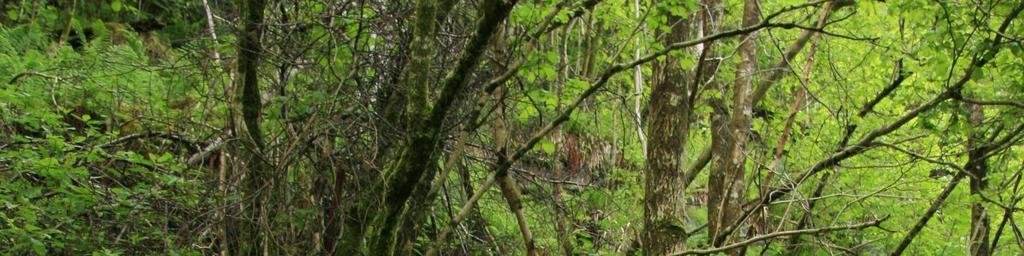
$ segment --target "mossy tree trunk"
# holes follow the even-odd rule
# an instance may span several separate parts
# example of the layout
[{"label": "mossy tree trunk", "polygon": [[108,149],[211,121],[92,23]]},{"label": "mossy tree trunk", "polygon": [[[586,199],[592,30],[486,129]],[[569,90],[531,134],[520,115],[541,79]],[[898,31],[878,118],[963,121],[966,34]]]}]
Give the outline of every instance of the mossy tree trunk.
[{"label": "mossy tree trunk", "polygon": [[[429,203],[433,201],[433,196],[427,193],[437,171],[436,165],[440,147],[444,121],[480,60],[491,38],[508,15],[516,1],[489,0],[482,3],[480,19],[473,34],[462,50],[458,61],[441,82],[440,94],[434,101],[430,101],[429,94],[431,60],[436,18],[439,12],[438,2],[434,0],[418,0],[416,7],[413,47],[411,65],[407,67],[409,74],[402,80],[410,86],[407,103],[407,111],[410,118],[409,139],[385,175],[383,204],[377,212],[374,223],[375,233],[370,235],[371,253],[377,255],[394,255],[397,251],[396,243],[399,232],[405,232],[404,237],[415,237],[418,230],[401,230],[405,223],[417,223],[422,214],[428,207],[408,207],[410,202]],[[415,218],[406,222],[407,217]]]},{"label": "mossy tree trunk", "polygon": [[246,177],[245,182],[244,197],[247,202],[247,211],[242,215],[246,218],[243,222],[241,234],[234,239],[240,239],[239,246],[239,254],[249,255],[264,254],[268,252],[266,237],[267,232],[264,228],[268,222],[267,210],[265,206],[267,193],[266,189],[270,187],[270,166],[262,156],[265,144],[261,128],[261,120],[262,106],[258,72],[261,61],[262,49],[261,42],[264,18],[265,0],[246,0],[243,6],[243,28],[239,32],[237,69],[241,80],[237,88],[241,90],[238,101],[241,108],[244,133],[240,134],[243,139],[242,155],[244,159]]}]

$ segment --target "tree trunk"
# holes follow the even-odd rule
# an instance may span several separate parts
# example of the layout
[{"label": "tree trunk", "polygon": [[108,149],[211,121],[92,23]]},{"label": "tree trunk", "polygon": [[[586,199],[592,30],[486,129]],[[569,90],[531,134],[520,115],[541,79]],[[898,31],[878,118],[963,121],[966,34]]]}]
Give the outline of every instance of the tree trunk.
[{"label": "tree trunk", "polygon": [[[969,114],[969,122],[971,129],[968,141],[969,153],[969,160],[964,169],[971,174],[970,181],[970,193],[972,197],[980,196],[987,186],[986,176],[988,171],[988,166],[985,158],[986,150],[983,143],[978,142],[984,139],[984,134],[980,131],[982,123],[984,119],[984,110],[982,105],[972,104],[966,104],[967,111]],[[990,219],[983,201],[973,201],[971,211],[971,222],[969,248],[970,255],[983,256],[991,255],[989,244]]]},{"label": "tree trunk", "polygon": [[[685,248],[687,235],[684,227],[685,209],[685,189],[681,186],[683,178],[682,168],[686,165],[685,148],[689,127],[690,103],[688,97],[688,83],[693,75],[680,68],[676,57],[670,56],[664,60],[654,64],[653,87],[648,107],[649,115],[647,123],[650,136],[646,161],[644,205],[644,230],[642,235],[644,251],[647,255],[665,255]],[[684,41],[691,38],[692,25],[689,20],[669,14],[668,24],[674,24],[670,32],[663,36],[663,44]]]},{"label": "tree trunk", "polygon": [[[637,65],[634,69],[634,96],[634,116],[637,134],[642,152],[645,156],[647,155],[648,145],[646,136],[643,129],[642,110],[642,98],[644,91],[642,65]],[[643,38],[637,38],[634,53],[634,59],[637,59],[641,57],[643,52]],[[640,0],[634,0],[634,16],[639,19],[641,16],[640,6],[641,2]],[[647,29],[645,25],[642,25],[641,31],[646,34]]]},{"label": "tree trunk", "polygon": [[[553,183],[553,196],[556,219],[556,233],[557,245],[562,251],[564,255],[569,256],[575,255],[574,242],[571,232],[569,222],[570,217],[563,199],[563,188],[561,183]],[[560,72],[556,86],[555,94],[557,99],[556,112],[562,112],[562,95],[569,75],[568,64],[568,45],[570,28],[566,27],[562,29],[562,43],[557,47],[559,52],[559,66]],[[551,162],[555,179],[563,179],[564,167],[560,161],[559,155],[566,151],[560,150],[565,147],[565,132],[560,129],[554,133],[558,141],[556,141],[558,149]],[[642,123],[636,123],[638,130]],[[639,104],[639,95],[637,95],[637,104]]]},{"label": "tree trunk", "polygon": [[[790,73],[789,70],[790,62],[805,46],[811,37],[816,32],[809,30],[804,30],[800,35],[787,49],[778,61],[765,71],[768,75],[763,75],[754,91],[752,98],[752,104],[757,104],[763,97],[771,87],[785,75]],[[684,186],[688,187],[696,176],[711,162],[712,152],[709,146],[701,151],[697,161],[687,168],[686,172],[687,174]],[[829,10],[833,10],[846,5],[832,5]],[[827,18],[831,12],[823,12],[822,16]]]},{"label": "tree trunk", "polygon": [[[516,219],[520,229],[526,251],[526,255],[531,256],[537,255],[534,240],[526,218],[523,211],[523,205],[520,192],[515,179],[506,172],[504,172],[498,175],[498,184],[503,196]],[[509,132],[507,123],[505,119],[505,107],[503,103],[505,87],[499,87],[493,92],[493,97],[496,103],[495,112],[495,122],[493,128],[493,139],[500,158],[507,158],[508,150],[507,144]]]},{"label": "tree trunk", "polygon": [[[430,72],[433,63],[433,45],[436,28],[436,16],[439,8],[436,0],[416,0],[412,28],[413,36],[409,61],[399,81],[406,86],[404,105],[408,123],[406,129],[410,136],[405,148],[400,152],[393,171],[387,179],[384,203],[375,223],[377,229],[372,246],[372,253],[382,255],[391,255],[397,241],[396,237],[404,215],[408,198],[412,195],[424,172],[430,172],[433,167],[429,164],[434,156],[433,151],[436,146],[436,134],[430,130],[424,130],[430,110],[429,100]],[[394,109],[398,106],[388,106]]]},{"label": "tree trunk", "polygon": [[[323,244],[323,255],[333,255],[337,250],[335,245],[341,233],[343,218],[348,216],[343,214],[344,209],[342,202],[345,195],[345,187],[347,175],[345,168],[333,168],[329,165],[324,165],[321,170],[332,170],[334,178],[333,186],[330,188],[331,196],[331,200],[327,200],[323,203],[324,223],[325,227],[322,244]],[[324,143],[329,146],[324,148],[323,156],[333,153],[329,148],[330,143]],[[323,188],[325,189],[330,186],[326,186],[327,182],[323,176],[320,181],[324,184]]]},{"label": "tree trunk", "polygon": [[[760,195],[762,198],[768,196],[769,188],[771,184],[772,176],[776,171],[797,114],[803,101],[806,96],[806,90],[810,82],[810,73],[814,66],[816,52],[820,33],[813,31],[810,41],[811,46],[807,53],[806,61],[804,67],[800,85],[795,97],[791,110],[779,142],[770,165],[761,186]],[[805,228],[814,217],[813,210],[818,200],[808,200],[806,207],[806,213],[799,219],[795,229],[799,230]],[[812,194],[811,198],[818,198],[823,192],[832,174],[827,171],[821,178]],[[824,28],[829,14],[833,6],[833,2],[827,2],[824,6],[816,25],[818,29]],[[801,235],[794,235],[787,241],[787,252],[791,254],[798,253],[799,248],[798,244],[801,239]],[[848,126],[847,132],[838,146],[836,150],[842,150],[846,145],[856,126]],[[767,223],[767,218],[762,219]]]},{"label": "tree trunk", "polygon": [[267,253],[265,242],[267,231],[262,228],[268,223],[267,210],[264,206],[268,192],[264,190],[270,186],[270,167],[261,156],[265,145],[261,129],[261,116],[262,104],[258,76],[258,72],[262,51],[260,40],[262,36],[262,26],[266,2],[262,0],[247,0],[244,7],[243,28],[240,32],[238,48],[238,71],[242,80],[240,84],[241,91],[239,101],[241,106],[243,122],[246,132],[242,137],[244,146],[241,155],[245,156],[245,165],[247,172],[245,192],[248,203],[248,212],[244,212],[244,216],[248,216],[248,223],[239,226],[245,229],[237,239],[241,239],[239,253],[249,255]]},{"label": "tree trunk", "polygon": [[[458,61],[443,80],[440,94],[432,104],[423,104],[423,100],[427,99],[426,90],[413,88],[412,92],[421,92],[425,95],[410,95],[409,109],[416,108],[416,118],[412,119],[410,138],[406,146],[395,161],[394,167],[389,169],[384,185],[384,204],[375,218],[376,232],[372,238],[373,242],[371,253],[383,255],[393,255],[396,251],[397,236],[406,216],[410,214],[413,219],[410,223],[418,223],[422,212],[429,207],[408,207],[409,202],[429,203],[433,201],[427,193],[436,173],[436,165],[444,121],[480,60],[487,45],[497,28],[506,18],[516,1],[489,0],[482,3],[482,14],[473,35],[463,48]],[[437,10],[436,2],[429,0],[420,0],[417,4],[416,32],[428,29],[433,30],[434,16]],[[430,57],[428,50],[414,50],[413,64]],[[414,44],[419,48],[435,47],[430,41],[414,40]],[[406,81],[415,86],[425,86],[424,81]],[[407,230],[406,237],[415,237],[417,230]],[[415,32],[419,38],[430,38],[433,33],[422,34]],[[418,70],[417,65],[408,67],[412,70]],[[407,213],[410,208],[413,212]]]},{"label": "tree trunk", "polygon": [[[752,91],[753,77],[756,71],[756,32],[740,36],[741,43],[738,50],[739,59],[733,91],[732,112],[728,111],[720,97],[712,99],[714,114],[712,125],[712,150],[714,154],[712,161],[712,172],[709,177],[708,194],[708,233],[714,246],[721,246],[727,240],[722,231],[730,225],[739,225],[738,218],[742,211],[741,207],[745,202],[744,178],[745,172],[745,147],[749,137],[752,114]],[[743,27],[755,25],[759,22],[760,10],[758,0],[744,0]],[[744,254],[744,247],[726,252],[732,255]],[[726,95],[727,88],[720,86],[721,95]]]}]

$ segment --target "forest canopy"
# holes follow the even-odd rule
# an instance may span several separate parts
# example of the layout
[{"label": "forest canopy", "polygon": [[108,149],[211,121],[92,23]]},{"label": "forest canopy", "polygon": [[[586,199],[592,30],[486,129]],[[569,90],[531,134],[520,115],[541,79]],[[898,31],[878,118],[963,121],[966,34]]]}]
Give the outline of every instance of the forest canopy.
[{"label": "forest canopy", "polygon": [[1024,255],[1024,147],[1024,0],[775,0],[0,0],[0,255],[872,255]]}]

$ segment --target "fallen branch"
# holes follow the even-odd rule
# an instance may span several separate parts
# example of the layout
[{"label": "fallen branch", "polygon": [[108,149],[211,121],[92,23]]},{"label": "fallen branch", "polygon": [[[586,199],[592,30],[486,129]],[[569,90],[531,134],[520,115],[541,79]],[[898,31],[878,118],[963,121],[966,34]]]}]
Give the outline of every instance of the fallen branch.
[{"label": "fallen branch", "polygon": [[14,84],[18,82],[21,78],[29,76],[36,76],[63,82],[63,78],[39,72],[31,71],[28,71],[17,74],[10,80],[8,82],[8,84]]},{"label": "fallen branch", "polygon": [[138,139],[151,138],[160,138],[176,142],[190,147],[196,144],[195,143],[185,138],[172,134],[156,132],[144,132],[142,133],[137,133],[124,136],[118,138],[102,144],[101,144],[96,147],[105,148],[110,147],[119,144],[132,140]]},{"label": "fallen branch", "polygon": [[196,166],[202,161],[206,159],[215,152],[216,152],[226,145],[227,140],[221,137],[219,137],[210,143],[200,151],[194,154],[188,158],[187,162],[187,166]]}]

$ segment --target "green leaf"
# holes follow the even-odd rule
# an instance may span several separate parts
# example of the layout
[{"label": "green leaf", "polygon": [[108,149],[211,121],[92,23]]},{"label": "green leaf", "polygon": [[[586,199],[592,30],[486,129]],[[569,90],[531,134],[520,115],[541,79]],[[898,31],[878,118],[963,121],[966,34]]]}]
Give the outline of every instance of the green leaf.
[{"label": "green leaf", "polygon": [[31,239],[31,245],[34,252],[38,255],[46,255],[47,250],[45,244],[44,244],[40,241],[36,239]]},{"label": "green leaf", "polygon": [[157,162],[164,163],[169,161],[174,157],[169,153],[166,152],[156,159]]},{"label": "green leaf", "polygon": [[551,80],[555,79],[557,74],[555,67],[552,65],[545,65],[541,67],[541,76],[546,79]]},{"label": "green leaf", "polygon": [[110,6],[113,11],[115,12],[119,12],[121,11],[123,6],[121,1],[119,0],[116,0],[112,1]]},{"label": "green leaf", "polygon": [[553,154],[555,151],[555,147],[554,143],[549,140],[545,139],[543,139],[539,141],[538,145],[541,150],[547,154]]},{"label": "green leaf", "polygon": [[971,75],[971,78],[975,80],[980,80],[984,78],[985,76],[985,74],[984,69],[978,68],[979,69],[975,69]]}]

